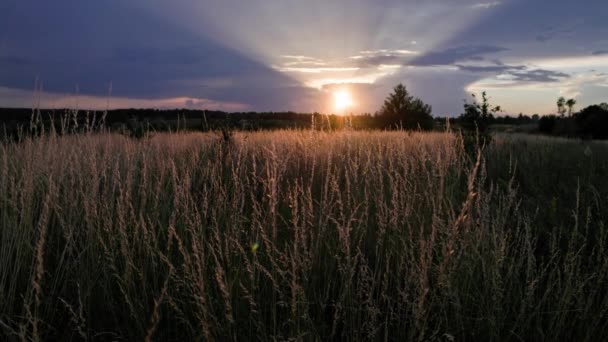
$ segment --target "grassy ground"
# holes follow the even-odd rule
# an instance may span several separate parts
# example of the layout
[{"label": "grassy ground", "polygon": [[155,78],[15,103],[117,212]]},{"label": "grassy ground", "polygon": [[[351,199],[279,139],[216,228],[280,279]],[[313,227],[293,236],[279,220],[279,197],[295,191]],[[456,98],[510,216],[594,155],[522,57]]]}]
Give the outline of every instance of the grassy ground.
[{"label": "grassy ground", "polygon": [[608,145],[561,140],[498,137],[482,154],[467,155],[458,136],[446,133],[280,131],[236,134],[230,141],[213,134],[161,134],[138,140],[111,134],[47,137],[0,145],[0,337],[4,340],[427,340],[435,341],[560,340],[596,341],[606,337],[608,324]]}]

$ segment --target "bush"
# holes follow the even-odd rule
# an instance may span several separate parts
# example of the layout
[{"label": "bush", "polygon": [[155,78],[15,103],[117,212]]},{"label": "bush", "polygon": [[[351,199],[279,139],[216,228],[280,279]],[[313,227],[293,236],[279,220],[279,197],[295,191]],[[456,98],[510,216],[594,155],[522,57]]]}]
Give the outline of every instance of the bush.
[{"label": "bush", "polygon": [[558,119],[557,117],[553,115],[548,115],[550,116],[544,116],[539,119],[538,128],[540,133],[547,134],[553,134],[555,130],[556,123]]},{"label": "bush", "polygon": [[578,126],[580,136],[595,139],[608,139],[608,106],[594,105],[584,109],[579,113],[575,115],[575,121]]}]

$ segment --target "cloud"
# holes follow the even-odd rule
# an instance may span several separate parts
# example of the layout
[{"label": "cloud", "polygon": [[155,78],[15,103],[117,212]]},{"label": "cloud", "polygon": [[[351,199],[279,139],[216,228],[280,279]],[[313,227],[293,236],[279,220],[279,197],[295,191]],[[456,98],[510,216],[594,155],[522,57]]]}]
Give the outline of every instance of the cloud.
[{"label": "cloud", "polygon": [[376,67],[388,65],[403,65],[414,56],[419,54],[418,51],[402,49],[380,49],[376,50],[364,50],[359,52],[359,55],[351,56],[350,59],[354,60],[357,66],[363,68]]},{"label": "cloud", "polygon": [[552,37],[542,34],[540,34],[536,36],[535,39],[540,42],[546,42],[552,39]]},{"label": "cloud", "polygon": [[360,69],[357,67],[278,67],[276,68],[278,71],[285,72],[310,73],[314,73],[316,74],[324,72],[347,72],[356,71]]},{"label": "cloud", "polygon": [[493,2],[479,3],[472,5],[472,8],[477,9],[489,9],[498,6],[502,4],[500,1],[495,1]]},{"label": "cloud", "polygon": [[468,45],[448,49],[440,51],[432,51],[414,59],[408,65],[421,66],[446,65],[451,65],[457,62],[475,60],[483,60],[485,54],[489,54],[507,51],[507,48],[489,45]]},{"label": "cloud", "polygon": [[285,59],[289,59],[301,61],[318,61],[319,59],[313,57],[301,55],[281,55],[280,57]]},{"label": "cloud", "polygon": [[[111,81],[115,98],[134,99],[131,103],[156,106],[151,100],[157,99],[171,104],[180,104],[181,99],[193,99],[190,104],[215,106],[214,102],[247,105],[253,110],[294,108],[299,99],[309,96],[305,88],[299,86],[297,81],[239,50],[228,47],[222,42],[185,28],[176,20],[168,20],[149,11],[137,9],[123,2],[86,3],[60,0],[51,4],[25,0],[10,19],[13,23],[15,34],[7,35],[0,34],[0,52],[0,86],[31,92],[36,77],[43,83],[45,91],[58,94],[74,92],[76,84],[82,96],[105,96]],[[316,61],[304,58],[286,59],[292,62],[300,60],[309,63]],[[5,13],[0,13],[0,18],[4,19]]]},{"label": "cloud", "polygon": [[497,65],[485,65],[481,66],[477,65],[456,65],[460,70],[465,71],[477,73],[502,73],[514,71],[519,70],[526,70],[526,66],[520,65],[512,66],[514,65],[495,64]]},{"label": "cloud", "polygon": [[68,108],[94,110],[99,110],[121,108],[146,108],[169,109],[181,108],[196,109],[224,110],[225,111],[242,111],[249,110],[250,106],[240,103],[219,101],[201,98],[183,97],[146,99],[142,98],[112,97],[103,96],[85,95],[65,94],[45,91],[34,96],[31,91],[10,88],[4,87],[0,87],[0,101],[6,106],[22,108],[31,108],[33,97],[37,103],[40,99],[40,106],[44,108]]},{"label": "cloud", "polygon": [[535,40],[543,43],[560,38],[563,39],[571,36],[576,31],[576,27],[581,24],[577,22],[564,22],[557,25],[551,25],[547,27],[540,33],[536,35]]},{"label": "cloud", "polygon": [[415,55],[419,53],[418,51],[403,49],[378,49],[376,50],[366,50],[360,51],[361,54],[366,55],[378,56],[379,55]]},{"label": "cloud", "polygon": [[298,67],[323,66],[327,65],[327,63],[321,59],[308,56],[298,55],[283,55],[279,56],[286,61],[281,65],[287,67]]},{"label": "cloud", "polygon": [[524,65],[513,65],[505,64],[498,60],[494,60],[493,64],[475,65],[455,65],[462,71],[477,73],[492,73],[509,78],[513,81],[522,82],[535,82],[540,83],[560,81],[567,78],[571,75],[561,72],[537,68],[531,69]]},{"label": "cloud", "polygon": [[373,56],[358,58],[354,61],[358,67],[366,68],[373,67],[378,67],[384,65],[403,65],[406,61],[402,56],[390,55],[383,55],[379,56]]},{"label": "cloud", "polygon": [[[71,0],[47,2],[20,0],[18,6],[0,5],[0,27],[0,86],[31,90],[36,77],[43,81],[45,89],[59,93],[73,91],[75,83],[79,85],[81,94],[103,96],[111,80],[116,96],[132,99],[191,99],[190,106],[203,105],[205,100],[250,105],[253,110],[314,110],[324,83],[379,83],[383,86],[378,101],[398,82],[405,82],[429,101],[441,113],[460,108],[463,86],[480,79],[517,84],[521,87],[555,88],[577,76],[581,70],[608,70],[607,54],[604,45],[608,24],[601,15],[608,7],[606,0],[588,0],[584,6],[570,0],[422,0],[334,1],[312,0],[304,2],[277,0],[239,1],[184,0],[178,3],[165,0],[152,0],[79,2]],[[573,57],[554,65],[539,64],[535,59],[566,57]],[[500,58],[512,64],[493,63],[492,58]],[[592,60],[583,67],[581,54]],[[556,72],[571,73],[569,78]],[[539,44],[551,40],[554,44]]]},{"label": "cloud", "polygon": [[561,95],[569,97],[577,97],[585,93],[583,92],[590,87],[593,87],[597,89],[603,89],[604,94],[608,85],[608,75],[601,73],[596,73],[592,72],[590,73],[584,73],[576,75],[565,82],[562,85],[560,92]]},{"label": "cloud", "polygon": [[540,69],[532,69],[534,70],[514,71],[510,72],[510,74],[513,78],[514,81],[527,82],[536,82],[540,83],[553,82],[558,82],[566,78],[570,77],[570,75],[566,73],[548,70]]}]

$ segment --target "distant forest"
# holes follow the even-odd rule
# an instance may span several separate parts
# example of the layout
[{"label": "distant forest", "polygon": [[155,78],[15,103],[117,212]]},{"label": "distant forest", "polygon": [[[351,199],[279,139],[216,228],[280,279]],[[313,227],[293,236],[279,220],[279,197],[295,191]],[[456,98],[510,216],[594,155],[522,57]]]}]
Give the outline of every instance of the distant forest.
[{"label": "distant forest", "polygon": [[102,128],[136,137],[142,137],[150,132],[185,130],[196,130],[200,131],[221,130],[321,129],[325,130],[346,129],[371,129],[444,130],[450,128],[489,137],[493,131],[520,132],[590,139],[608,139],[608,104],[592,105],[576,113],[573,109],[577,102],[573,99],[567,100],[561,96],[557,101],[557,115],[540,116],[536,115],[501,116],[502,107],[492,105],[486,92],[482,92],[480,97],[472,95],[473,102],[465,102],[462,115],[454,118],[433,117],[431,106],[411,95],[403,84],[398,84],[387,97],[378,113],[346,116],[333,114],[282,112],[239,112],[231,113],[220,111],[177,109],[168,110],[150,109],[122,109],[102,111],[94,111],[67,109],[26,109],[0,108],[1,138],[18,139],[28,134],[38,134],[43,131],[52,130],[59,134],[68,134],[95,130]]},{"label": "distant forest", "polygon": [[[385,118],[378,114],[369,114],[355,115],[348,117],[332,114],[284,112],[230,112],[207,110],[175,109],[119,109],[106,111],[61,109],[45,109],[35,110],[24,108],[0,108],[0,124],[10,128],[19,125],[27,128],[33,118],[46,123],[53,121],[56,125],[60,125],[60,120],[71,120],[75,117],[83,126],[87,121],[99,123],[104,117],[104,126],[111,129],[130,129],[137,125],[145,125],[154,130],[163,131],[173,129],[196,130],[212,130],[227,126],[231,128],[249,130],[290,128],[301,129],[310,129],[314,125],[319,129],[341,129],[350,123],[353,129],[388,129]],[[499,116],[491,118],[491,123],[501,125],[521,125],[538,124],[539,116],[518,115],[520,116]],[[445,128],[447,120],[453,125],[458,126],[462,120],[458,117],[454,118],[434,117],[434,128],[439,129]],[[399,122],[391,128],[399,129]]]},{"label": "distant forest", "polygon": [[[0,108],[0,135],[16,135],[18,130],[27,131],[32,123],[49,127],[52,121],[57,131],[61,131],[62,121],[73,130],[75,121],[82,130],[87,125],[103,126],[113,131],[137,135],[144,131],[163,131],[186,130],[204,131],[228,128],[239,130],[306,129],[343,129],[347,127],[354,129],[423,129],[445,130],[448,122],[452,129],[466,128],[470,130],[471,120],[464,115],[457,117],[434,117],[432,127],[401,127],[398,122],[387,126],[386,118],[378,114],[354,115],[350,117],[312,113],[280,112],[238,112],[230,113],[222,111],[178,109],[120,109],[104,111],[61,109],[43,109],[35,110],[23,108]],[[508,116],[490,115],[481,122],[473,121],[476,125],[486,126],[492,131],[536,133],[559,136],[604,139],[608,139],[608,107],[604,104],[588,107],[570,116],[548,115],[550,116],[528,115]]]}]

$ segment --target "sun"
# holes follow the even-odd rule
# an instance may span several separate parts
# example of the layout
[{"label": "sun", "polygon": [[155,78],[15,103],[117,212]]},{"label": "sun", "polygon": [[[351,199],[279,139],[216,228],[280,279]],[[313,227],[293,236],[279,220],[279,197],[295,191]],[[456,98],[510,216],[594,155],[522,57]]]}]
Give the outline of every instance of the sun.
[{"label": "sun", "polygon": [[344,111],[346,110],[353,105],[352,99],[350,93],[344,90],[343,90],[335,92],[334,94],[335,108],[339,111]]}]

